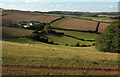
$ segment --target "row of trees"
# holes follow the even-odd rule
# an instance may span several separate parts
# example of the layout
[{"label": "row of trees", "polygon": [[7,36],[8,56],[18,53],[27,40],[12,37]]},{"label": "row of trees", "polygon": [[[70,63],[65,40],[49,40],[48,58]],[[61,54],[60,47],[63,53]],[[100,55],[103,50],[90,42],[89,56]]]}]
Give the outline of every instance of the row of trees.
[{"label": "row of trees", "polygon": [[54,14],[67,15],[79,15],[83,16],[96,17],[96,16],[101,14],[104,15],[117,15],[119,13],[115,12],[101,12],[97,13],[83,12],[79,12],[65,11],[54,11],[44,12],[38,11],[34,11],[34,12],[46,14]]}]

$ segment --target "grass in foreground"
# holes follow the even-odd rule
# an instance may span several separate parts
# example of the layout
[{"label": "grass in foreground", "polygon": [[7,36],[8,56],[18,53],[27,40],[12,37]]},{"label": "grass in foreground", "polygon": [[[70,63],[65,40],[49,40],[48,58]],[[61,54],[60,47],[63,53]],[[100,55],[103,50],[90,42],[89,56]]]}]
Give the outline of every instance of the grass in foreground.
[{"label": "grass in foreground", "polygon": [[[52,66],[56,66],[73,67],[85,67],[102,68],[118,68],[118,54],[114,53],[106,53],[97,51],[94,47],[79,47],[81,48],[72,47],[58,46],[52,45],[38,44],[40,45],[32,44],[29,46],[28,46],[25,44],[15,43],[3,41],[2,43],[3,49],[2,53],[3,65],[35,65]],[[8,74],[15,74],[15,72],[18,74],[23,74],[21,73],[28,74],[38,74],[38,71],[37,69],[27,68],[20,68],[8,67],[4,67],[3,70],[3,75]],[[73,70],[74,71],[69,70],[66,72],[64,72],[68,70],[66,70],[62,71],[58,69],[55,74],[57,74],[61,71],[63,74],[65,73],[69,75],[70,74],[82,74],[82,70],[81,73],[76,73],[79,71]],[[50,71],[49,69],[47,70],[43,69],[45,70],[44,73],[39,73],[40,74],[45,74],[49,72]],[[97,71],[92,74],[98,74],[99,72]],[[99,64],[94,64],[93,62],[97,62]],[[51,74],[54,74],[53,70],[52,69]],[[89,70],[87,73],[90,74],[91,74]],[[104,74],[102,71],[100,74]],[[40,70],[43,70],[41,69],[37,68]],[[20,71],[23,70],[24,72]],[[34,71],[34,72],[31,71],[35,70]],[[109,74],[111,74],[110,71]],[[12,70],[13,70],[15,71],[11,71]],[[106,70],[105,72],[107,72]],[[30,69],[32,70],[29,70]],[[16,71],[17,70],[19,71]]]}]

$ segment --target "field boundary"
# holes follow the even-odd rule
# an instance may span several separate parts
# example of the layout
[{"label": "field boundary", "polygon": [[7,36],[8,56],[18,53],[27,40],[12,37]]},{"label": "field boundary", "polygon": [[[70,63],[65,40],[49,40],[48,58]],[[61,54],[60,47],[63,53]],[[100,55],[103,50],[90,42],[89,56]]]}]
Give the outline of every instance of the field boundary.
[{"label": "field boundary", "polygon": [[52,29],[56,29],[60,30],[71,31],[84,32],[89,33],[100,34],[100,32],[90,31],[92,30],[87,31],[81,30],[69,29],[60,28],[56,27],[52,27]]},{"label": "field boundary", "polygon": [[2,67],[21,67],[34,68],[39,68],[37,69],[41,68],[54,69],[65,69],[78,70],[82,69],[85,70],[98,70],[111,71],[120,71],[120,69],[110,68],[99,68],[85,67],[69,67],[55,66],[44,66],[40,65],[42,66],[32,65],[2,65]]}]

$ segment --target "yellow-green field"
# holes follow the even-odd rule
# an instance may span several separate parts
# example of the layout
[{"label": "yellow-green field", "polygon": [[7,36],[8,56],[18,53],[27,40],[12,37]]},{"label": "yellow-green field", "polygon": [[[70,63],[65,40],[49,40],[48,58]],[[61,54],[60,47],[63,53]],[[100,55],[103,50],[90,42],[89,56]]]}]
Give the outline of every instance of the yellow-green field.
[{"label": "yellow-green field", "polygon": [[[3,49],[2,50],[3,68],[3,75],[17,74],[27,74],[31,75],[36,74],[45,74],[49,73],[54,74],[67,74],[67,75],[71,74],[84,75],[84,71],[86,71],[86,73],[90,75],[91,74],[116,74],[119,72],[112,70],[107,71],[103,70],[102,69],[100,73],[99,70],[80,70],[82,69],[76,70],[70,70],[66,69],[65,68],[63,72],[62,70],[64,69],[54,69],[53,70],[48,68],[42,69],[44,68],[39,68],[39,67],[35,69],[34,67],[28,65],[43,66],[48,66],[71,67],[77,67],[94,68],[111,69],[118,69],[118,54],[114,53],[101,52],[97,51],[94,47],[78,47],[80,48],[72,47],[59,46],[44,44],[32,44],[29,46],[28,46],[25,44],[16,43],[4,41],[2,41],[2,45]],[[15,67],[13,66],[9,66],[10,65],[22,65],[19,67],[20,66]],[[30,66],[26,68],[24,66]],[[42,71],[44,72],[42,73],[38,73]],[[95,71],[95,73],[92,73],[92,71]],[[93,63],[96,62],[97,64]],[[65,72],[66,70],[67,72],[67,73]],[[7,66],[4,65],[9,65]],[[34,69],[34,73],[33,71]],[[41,71],[38,71],[39,70]],[[56,71],[57,70],[59,71]],[[111,73],[112,72],[114,73]]]}]

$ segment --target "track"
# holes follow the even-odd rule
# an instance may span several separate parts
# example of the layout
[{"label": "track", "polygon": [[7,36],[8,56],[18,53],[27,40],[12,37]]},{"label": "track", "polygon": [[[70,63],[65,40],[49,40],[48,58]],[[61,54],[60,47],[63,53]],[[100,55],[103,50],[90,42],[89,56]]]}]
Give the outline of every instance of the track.
[{"label": "track", "polygon": [[62,67],[58,66],[44,66],[30,65],[2,65],[2,67],[20,67],[33,68],[38,69],[42,68],[49,69],[66,69],[70,70],[68,69],[73,70],[95,70],[108,71],[117,71],[115,72],[120,71],[120,69],[110,68],[96,68],[86,67],[88,68],[84,67],[85,68],[81,67],[64,67],[60,66]]}]

